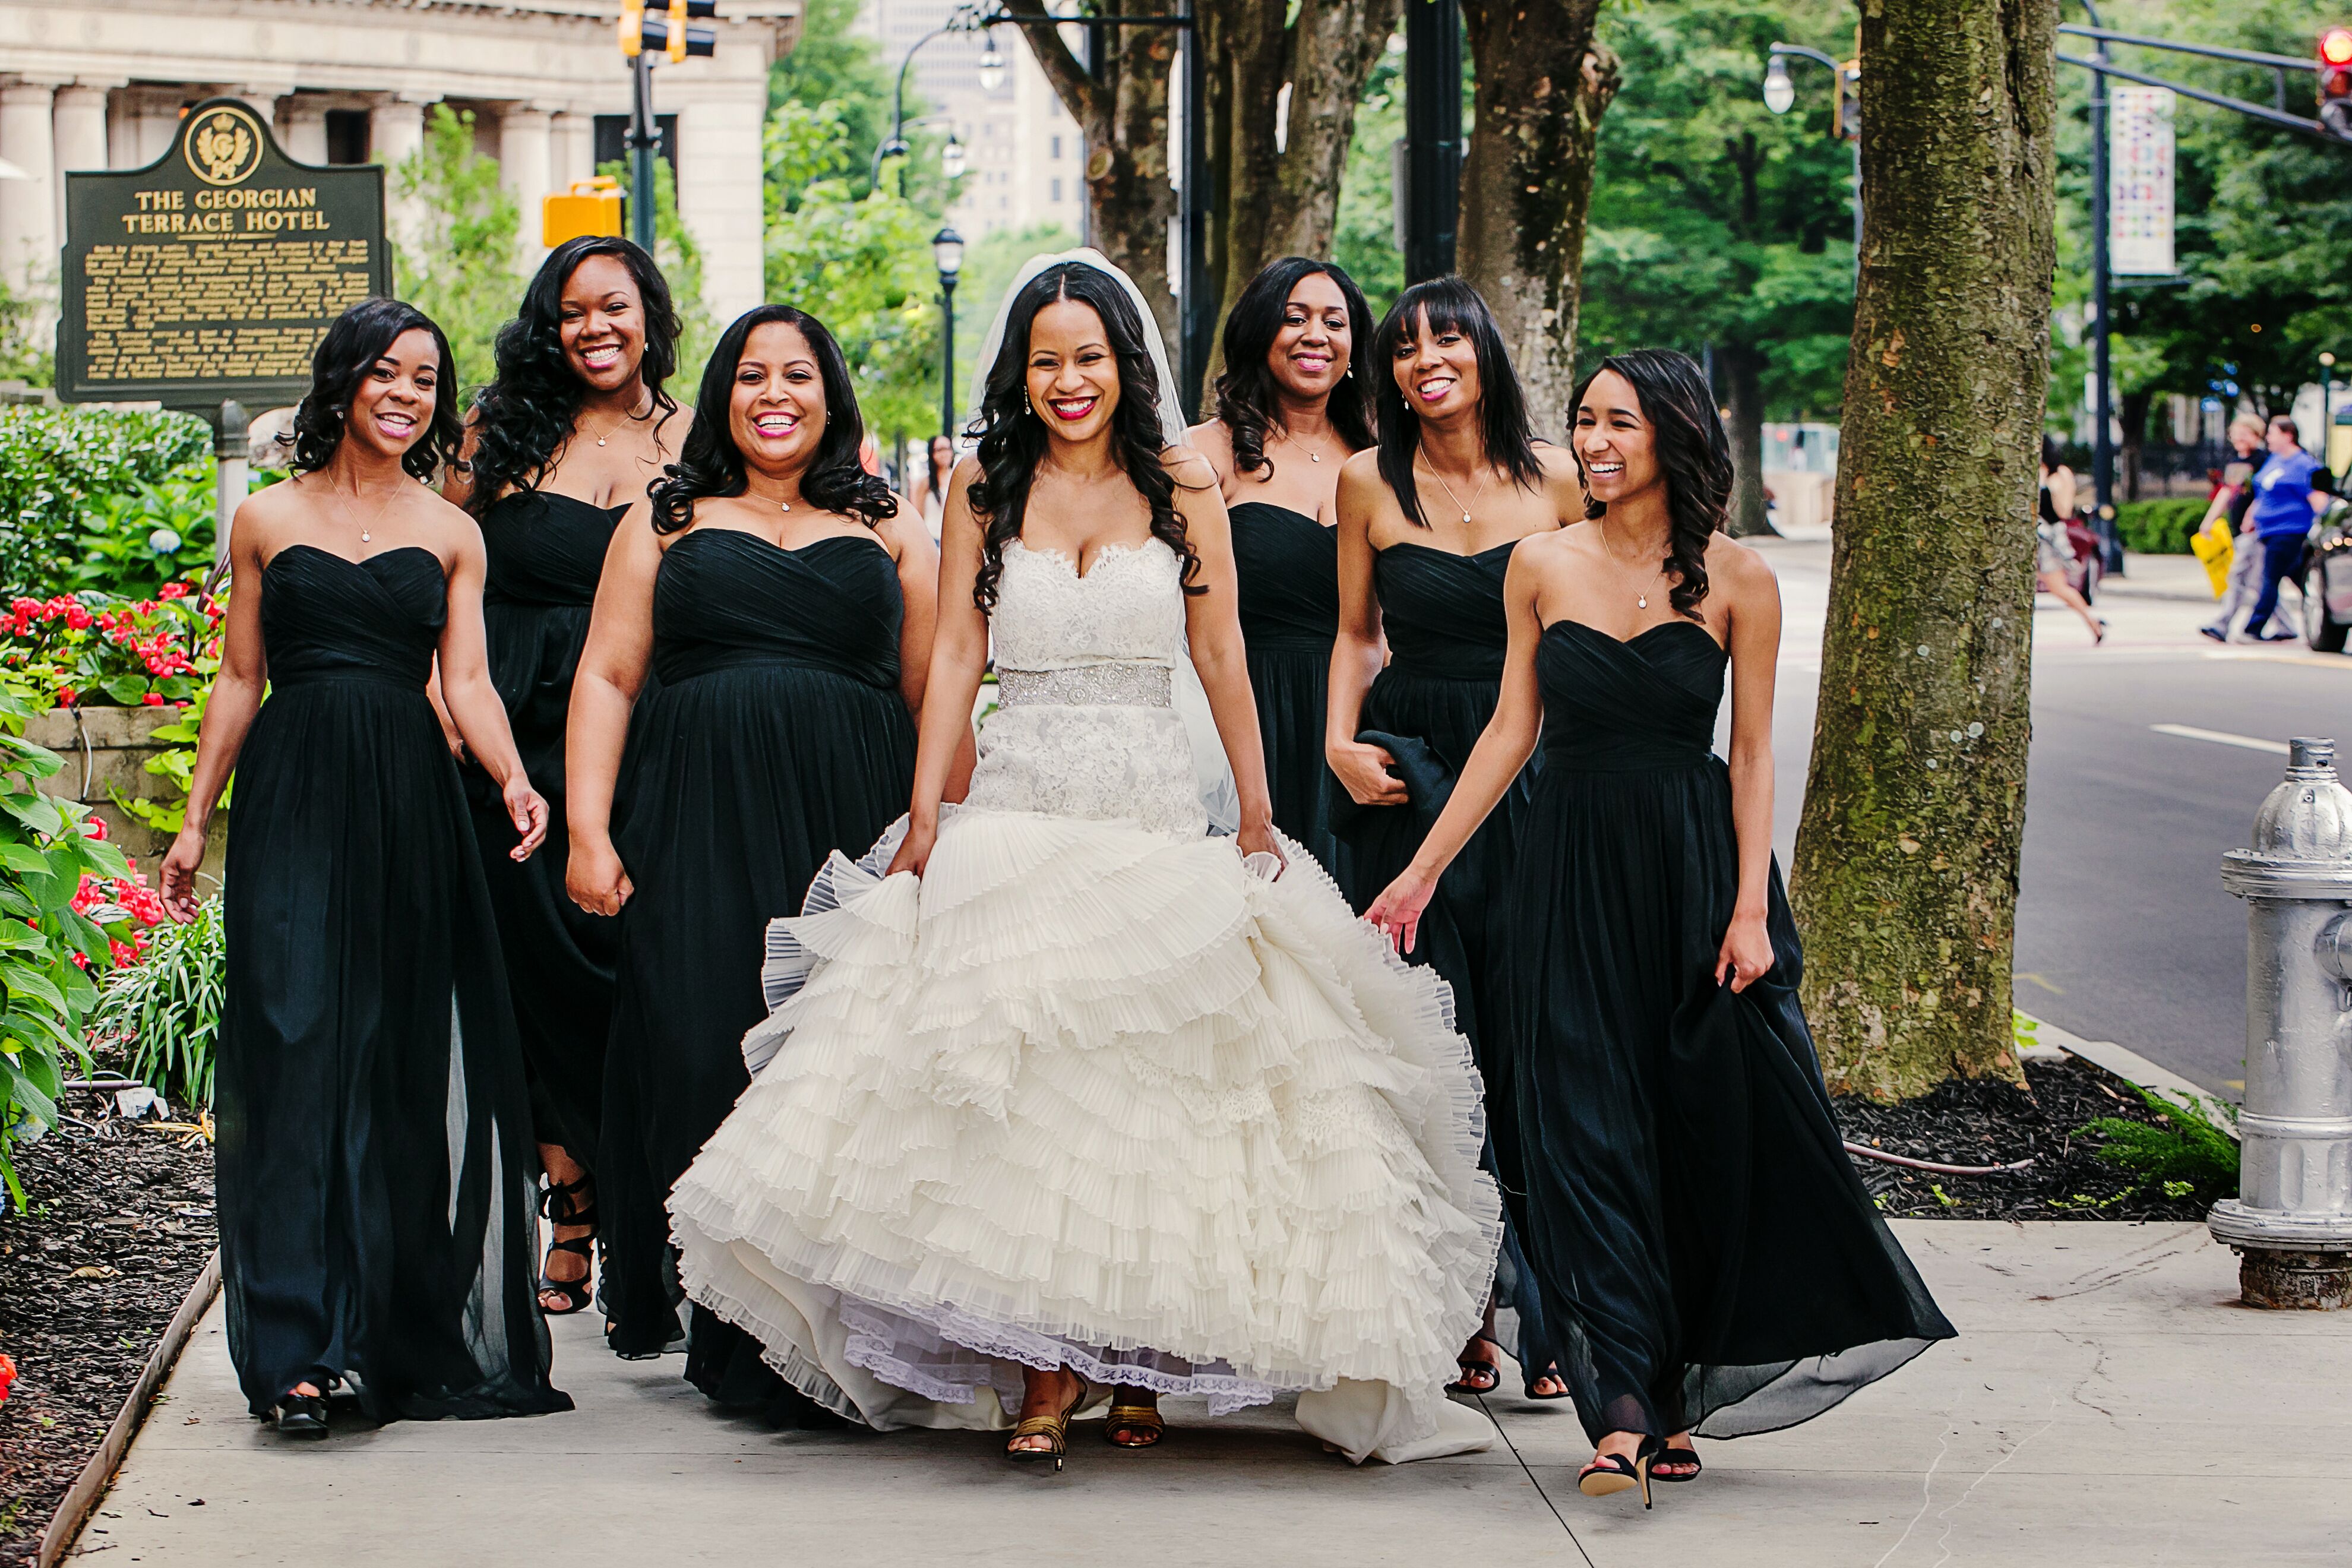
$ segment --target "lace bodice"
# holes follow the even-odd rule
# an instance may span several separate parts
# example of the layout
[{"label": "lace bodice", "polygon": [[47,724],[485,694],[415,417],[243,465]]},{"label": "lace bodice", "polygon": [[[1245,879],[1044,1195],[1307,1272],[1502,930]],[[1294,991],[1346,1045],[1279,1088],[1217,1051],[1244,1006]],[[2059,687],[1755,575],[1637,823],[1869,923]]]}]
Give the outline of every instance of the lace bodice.
[{"label": "lace bodice", "polygon": [[1068,556],[1008,542],[991,627],[1002,707],[982,727],[980,760],[967,804],[974,808],[1134,822],[1149,829],[1196,836],[1207,830],[1189,737],[1171,703],[1171,689],[1185,647],[1185,616],[1176,554],[1156,538],[1138,546],[1103,546],[1083,576]]}]

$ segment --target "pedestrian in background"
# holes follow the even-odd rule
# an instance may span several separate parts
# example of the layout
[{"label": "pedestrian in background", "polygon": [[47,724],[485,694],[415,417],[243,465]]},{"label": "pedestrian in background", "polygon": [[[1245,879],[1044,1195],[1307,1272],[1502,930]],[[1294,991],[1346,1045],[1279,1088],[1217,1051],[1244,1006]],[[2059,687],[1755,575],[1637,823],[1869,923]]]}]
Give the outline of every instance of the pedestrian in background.
[{"label": "pedestrian in background", "polygon": [[2227,582],[2215,620],[2200,627],[2201,634],[2217,642],[2229,642],[2233,623],[2259,595],[2263,553],[2249,514],[2254,492],[2251,482],[2266,437],[2263,419],[2248,413],[2232,419],[2227,436],[2239,458],[2223,468],[2223,484],[2215,493],[2200,528],[2225,518],[2233,550]]},{"label": "pedestrian in background", "polygon": [[2252,500],[2248,517],[2261,543],[2263,557],[2262,589],[2244,630],[2262,642],[2292,640],[2296,633],[2273,630],[2269,625],[2277,606],[2281,583],[2300,569],[2314,517],[2328,504],[2334,480],[2319,459],[2301,447],[2298,425],[2291,417],[2277,415],[2269,421],[2266,437],[2270,455],[2252,480]]},{"label": "pedestrian in background", "polygon": [[2063,464],[2057,442],[2046,434],[2043,438],[2038,499],[2036,582],[2038,590],[2051,595],[2083,618],[2094,637],[2095,645],[2103,642],[2108,624],[2091,611],[2088,603],[2071,583],[2066,567],[2076,557],[2065,525],[2075,514],[2078,481],[2071,469]]}]

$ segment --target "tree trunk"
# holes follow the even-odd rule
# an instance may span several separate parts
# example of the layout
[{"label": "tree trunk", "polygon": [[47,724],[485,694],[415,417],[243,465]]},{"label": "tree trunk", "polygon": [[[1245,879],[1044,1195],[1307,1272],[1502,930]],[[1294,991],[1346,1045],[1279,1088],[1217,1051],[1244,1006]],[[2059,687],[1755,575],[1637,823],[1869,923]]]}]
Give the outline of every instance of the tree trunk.
[{"label": "tree trunk", "polygon": [[2053,0],[1870,0],[1862,9],[1860,45],[1865,236],[1844,396],[1833,559],[1815,738],[1792,881],[1809,946],[1802,990],[1831,1088],[1888,1100],[1919,1094],[1954,1075],[2021,1077],[2011,1044],[2012,950],[2028,752],[2036,463],[2045,392],[2053,240]]},{"label": "tree trunk", "polygon": [[1528,393],[1530,417],[1540,438],[1565,440],[1575,372],[1575,345],[1582,256],[1598,124],[1618,87],[1617,61],[1593,35],[1601,0],[1567,0],[1530,5],[1524,0],[1461,0],[1475,74],[1475,121],[1460,190],[1458,271],[1487,300]]},{"label": "tree trunk", "polygon": [[[1152,308],[1164,339],[1171,345],[1178,342],[1179,321],[1168,264],[1168,230],[1178,208],[1168,161],[1170,79],[1177,36],[1168,27],[1128,26],[1110,28],[1105,58],[1092,73],[1073,55],[1055,27],[1024,26],[1018,29],[1087,140],[1086,173],[1094,245],[1133,279]],[[1047,14],[1038,0],[1004,0],[1003,10],[1018,17],[1045,17]]]},{"label": "tree trunk", "polygon": [[1778,535],[1769,520],[1763,474],[1763,398],[1759,376],[1765,362],[1764,353],[1753,344],[1719,344],[1715,358],[1723,374],[1734,478],[1728,531],[1734,537]]},{"label": "tree trunk", "polygon": [[[1209,250],[1211,283],[1220,300],[1208,375],[1212,381],[1221,369],[1222,321],[1243,289],[1268,263],[1285,255],[1329,256],[1335,233],[1341,179],[1352,137],[1357,101],[1401,15],[1402,0],[1302,0],[1295,24],[1286,27],[1286,0],[1213,0],[1198,7],[1211,73],[1208,82],[1208,152],[1213,198]],[[1276,114],[1284,84],[1293,88],[1286,128]]]}]

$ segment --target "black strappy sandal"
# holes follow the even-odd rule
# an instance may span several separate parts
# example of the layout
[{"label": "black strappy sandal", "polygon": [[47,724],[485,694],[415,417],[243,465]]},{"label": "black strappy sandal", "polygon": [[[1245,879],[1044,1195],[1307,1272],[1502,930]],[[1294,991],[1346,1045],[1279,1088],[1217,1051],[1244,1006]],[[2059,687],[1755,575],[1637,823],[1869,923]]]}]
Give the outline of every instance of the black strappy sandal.
[{"label": "black strappy sandal", "polygon": [[304,1394],[289,1390],[272,1406],[268,1419],[274,1430],[281,1436],[322,1439],[329,1435],[328,1404],[324,1394]]},{"label": "black strappy sandal", "polygon": [[1652,1509],[1651,1468],[1664,1451],[1663,1439],[1653,1436],[1644,1437],[1632,1462],[1620,1454],[1600,1454],[1578,1474],[1578,1488],[1583,1495],[1596,1499],[1639,1488],[1644,1510]]},{"label": "black strappy sandal", "polygon": [[[1502,1348],[1497,1340],[1481,1333],[1471,1340],[1470,1347],[1483,1343],[1494,1347],[1497,1360],[1490,1362],[1475,1359],[1468,1352],[1468,1346],[1457,1359],[1457,1365],[1464,1375],[1447,1385],[1447,1391],[1480,1394],[1494,1393],[1499,1386]],[[1472,1381],[1481,1376],[1486,1380],[1482,1383]]]},{"label": "black strappy sandal", "polygon": [[[1573,1394],[1555,1362],[1536,1378],[1524,1392],[1524,1396],[1531,1401],[1550,1402],[1570,1399]],[[1532,1383],[1539,1383],[1547,1379],[1559,1385],[1554,1393],[1542,1393],[1535,1391]]]},{"label": "black strappy sandal", "polygon": [[[594,1228],[598,1222],[593,1202],[584,1208],[574,1206],[575,1195],[590,1186],[592,1178],[584,1175],[572,1184],[558,1184],[549,1179],[541,1195],[540,1213],[558,1226],[592,1226],[592,1235],[551,1241],[547,1253],[549,1261],[557,1251],[580,1257],[587,1266],[579,1280],[554,1280],[544,1263],[536,1292],[541,1298],[552,1293],[563,1297],[564,1306],[550,1309],[542,1300],[539,1304],[544,1316],[572,1315],[584,1310],[593,1300]],[[562,1213],[556,1213],[560,1202]]]},{"label": "black strappy sandal", "polygon": [[[1670,1445],[1663,1448],[1653,1462],[1654,1480],[1664,1483],[1682,1483],[1696,1480],[1703,1470],[1703,1465],[1695,1448]],[[1656,1471],[1655,1468],[1661,1465],[1688,1467],[1687,1473],[1677,1474]]]}]

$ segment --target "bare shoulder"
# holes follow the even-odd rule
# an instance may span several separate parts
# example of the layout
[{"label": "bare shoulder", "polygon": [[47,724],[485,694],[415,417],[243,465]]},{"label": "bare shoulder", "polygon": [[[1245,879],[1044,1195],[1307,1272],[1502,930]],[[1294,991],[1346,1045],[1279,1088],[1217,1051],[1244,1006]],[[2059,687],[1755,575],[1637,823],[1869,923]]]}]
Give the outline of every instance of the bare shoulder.
[{"label": "bare shoulder", "polygon": [[959,459],[951,473],[950,484],[950,493],[968,489],[982,478],[983,468],[980,458],[976,452],[965,456]]},{"label": "bare shoulder", "polygon": [[1232,466],[1234,451],[1230,429],[1221,418],[1213,417],[1192,427],[1188,433],[1189,445],[1222,472]]},{"label": "bare shoulder", "polygon": [[1217,488],[1219,481],[1214,468],[1202,451],[1188,444],[1164,447],[1160,456],[1163,468],[1180,486],[1194,489]]},{"label": "bare shoulder", "polygon": [[1353,454],[1341,465],[1337,490],[1341,498],[1368,498],[1385,487],[1379,467],[1379,448],[1371,447]]},{"label": "bare shoulder", "polygon": [[1778,596],[1777,575],[1765,554],[1750,546],[1720,532],[1710,537],[1704,562],[1711,582],[1736,595],[1743,597],[1760,595]]},{"label": "bare shoulder", "polygon": [[482,535],[478,522],[470,513],[421,485],[406,510],[428,529],[437,546],[461,553],[483,549]]},{"label": "bare shoulder", "polygon": [[874,528],[877,538],[894,557],[904,560],[908,550],[915,547],[918,538],[927,546],[930,542],[928,528],[923,524],[921,511],[905,498],[891,492],[898,510],[893,515],[878,520]]},{"label": "bare shoulder", "polygon": [[1547,484],[1555,488],[1564,486],[1572,492],[1581,495],[1581,470],[1573,454],[1566,447],[1538,440],[1535,444],[1536,456],[1542,468]]}]

